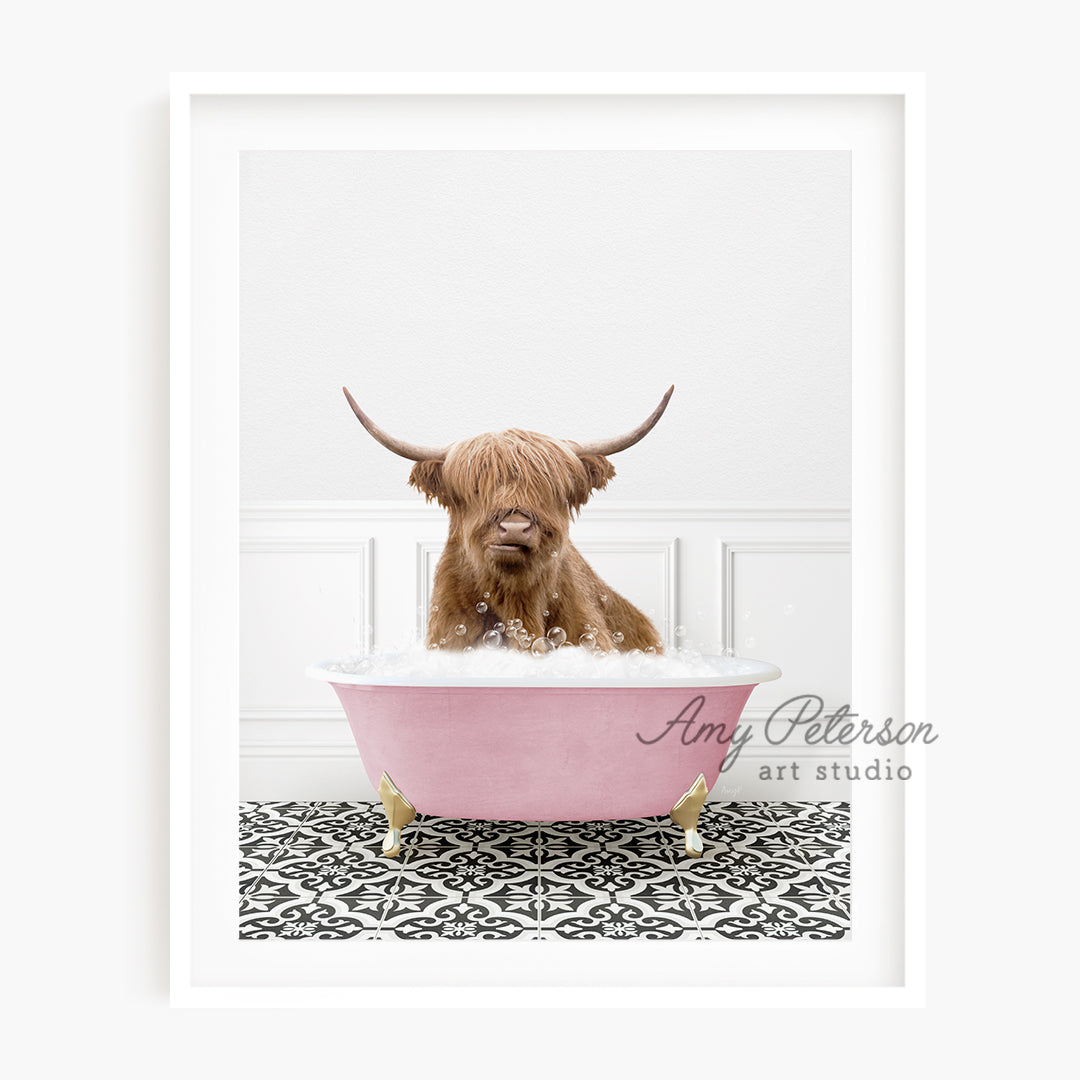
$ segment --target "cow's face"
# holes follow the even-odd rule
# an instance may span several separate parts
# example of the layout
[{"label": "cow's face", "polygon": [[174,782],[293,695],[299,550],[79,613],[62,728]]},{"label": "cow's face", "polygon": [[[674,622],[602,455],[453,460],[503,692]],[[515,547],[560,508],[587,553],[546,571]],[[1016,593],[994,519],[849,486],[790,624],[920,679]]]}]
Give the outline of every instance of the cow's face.
[{"label": "cow's face", "polygon": [[459,537],[470,561],[479,570],[501,573],[537,572],[557,558],[567,540],[571,517],[588,499],[593,490],[603,488],[616,473],[608,458],[598,455],[578,455],[575,444],[523,430],[513,429],[460,441],[449,447],[443,460],[419,461],[413,468],[408,482],[449,511],[451,536]]},{"label": "cow's face", "polygon": [[664,412],[675,388],[671,386],[648,418],[632,430],[616,437],[580,444],[517,429],[479,436],[442,447],[423,446],[396,438],[375,424],[361,409],[346,387],[342,387],[353,413],[370,434],[387,449],[414,462],[409,482],[450,511],[450,540],[458,540],[477,571],[517,572],[536,582],[545,576],[544,567],[554,566],[567,539],[570,517],[586,502],[593,490],[605,487],[615,472],[607,457],[635,445],[650,432]]}]

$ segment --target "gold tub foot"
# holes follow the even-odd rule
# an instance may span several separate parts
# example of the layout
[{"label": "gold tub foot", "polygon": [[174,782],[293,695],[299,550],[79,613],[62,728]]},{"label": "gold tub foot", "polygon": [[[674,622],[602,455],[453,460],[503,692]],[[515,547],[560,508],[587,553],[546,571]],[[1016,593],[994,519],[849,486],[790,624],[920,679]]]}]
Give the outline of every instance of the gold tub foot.
[{"label": "gold tub foot", "polygon": [[685,834],[685,849],[688,857],[697,858],[703,854],[703,842],[697,830],[698,817],[705,801],[708,791],[703,773],[699,773],[691,787],[683,794],[670,811],[670,816],[674,823],[683,829]]},{"label": "gold tub foot", "polygon": [[388,774],[384,771],[381,776],[378,791],[386,815],[389,828],[382,844],[383,854],[388,857],[395,857],[399,854],[401,846],[401,830],[416,818],[416,810],[392,781]]}]

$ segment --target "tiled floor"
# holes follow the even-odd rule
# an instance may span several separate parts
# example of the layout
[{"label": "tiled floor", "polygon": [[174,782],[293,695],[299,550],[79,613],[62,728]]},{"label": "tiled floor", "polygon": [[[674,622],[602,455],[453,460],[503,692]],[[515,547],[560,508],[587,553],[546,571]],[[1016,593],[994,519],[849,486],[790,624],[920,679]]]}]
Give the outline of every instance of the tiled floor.
[{"label": "tiled floor", "polygon": [[666,817],[606,822],[538,823],[461,820],[420,815],[404,832],[401,857],[389,860],[380,854],[386,821],[380,803],[242,803],[240,807],[240,938],[469,939],[594,939],[841,938],[850,925],[849,810],[847,803],[707,803],[698,822],[706,850],[699,860],[685,857],[682,832]]}]

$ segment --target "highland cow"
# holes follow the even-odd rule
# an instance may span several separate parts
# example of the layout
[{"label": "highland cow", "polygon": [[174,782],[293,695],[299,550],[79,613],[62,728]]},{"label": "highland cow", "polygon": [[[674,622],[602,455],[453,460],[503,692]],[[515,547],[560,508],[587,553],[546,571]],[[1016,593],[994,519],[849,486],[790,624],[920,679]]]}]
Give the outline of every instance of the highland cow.
[{"label": "highland cow", "polygon": [[527,649],[557,626],[565,630],[567,644],[583,643],[606,651],[663,650],[662,641],[650,619],[601,580],[569,540],[569,524],[594,491],[605,488],[616,472],[607,457],[633,445],[647,435],[662,415],[673,392],[672,385],[648,420],[622,437],[584,444],[517,429],[480,435],[439,448],[421,447],[398,440],[375,425],[358,406],[346,387],[342,388],[356,417],[376,440],[395,453],[415,462],[408,483],[449,511],[448,540],[435,572],[426,644],[456,649],[479,646],[501,624],[517,633],[503,632],[503,642],[511,648]]}]

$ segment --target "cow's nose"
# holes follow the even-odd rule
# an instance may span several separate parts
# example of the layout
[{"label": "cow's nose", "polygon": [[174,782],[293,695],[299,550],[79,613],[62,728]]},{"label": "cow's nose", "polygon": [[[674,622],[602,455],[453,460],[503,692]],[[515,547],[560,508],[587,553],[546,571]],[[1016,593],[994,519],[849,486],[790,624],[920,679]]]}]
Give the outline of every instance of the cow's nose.
[{"label": "cow's nose", "polygon": [[525,543],[533,530],[533,522],[523,514],[515,511],[502,519],[499,524],[498,531],[499,538],[501,542],[510,544]]}]

